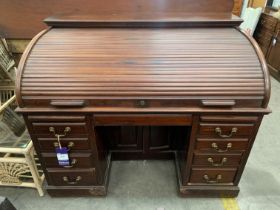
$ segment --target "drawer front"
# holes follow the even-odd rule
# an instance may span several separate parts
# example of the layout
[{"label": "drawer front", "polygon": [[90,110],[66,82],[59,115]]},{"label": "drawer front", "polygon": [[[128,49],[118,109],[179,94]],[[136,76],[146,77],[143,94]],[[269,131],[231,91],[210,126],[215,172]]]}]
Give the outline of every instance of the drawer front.
[{"label": "drawer front", "polygon": [[238,151],[243,151],[247,149],[248,145],[248,140],[246,139],[232,139],[228,140],[214,139],[204,139],[198,138],[196,144],[195,149],[201,151],[217,153],[228,153]]},{"label": "drawer front", "polygon": [[193,166],[215,167],[222,167],[235,166],[237,167],[239,165],[242,155],[241,153],[235,154],[221,154],[203,153],[195,153],[194,155],[193,162]]},{"label": "drawer front", "polygon": [[[54,137],[54,133],[60,135],[65,134],[65,137],[69,137],[69,138],[73,137],[77,137],[77,136],[81,137],[83,136],[87,136],[87,128],[86,123],[82,122],[69,123],[67,122],[54,122],[56,123],[50,122],[36,122],[32,123],[34,135],[35,133],[37,136],[48,137]],[[71,129],[65,133],[65,129],[69,127]],[[52,132],[51,133],[50,128],[54,128],[54,131]]]},{"label": "drawer front", "polygon": [[211,185],[216,185],[223,184],[227,183],[227,184],[235,182],[234,181],[234,180],[236,172],[236,168],[220,169],[199,168],[193,168],[191,172],[190,183],[202,184]]},{"label": "drawer front", "polygon": [[198,134],[199,132],[199,135],[204,136],[218,138],[223,138],[228,139],[238,137],[249,137],[254,129],[254,124],[224,124],[216,123],[218,124],[206,123],[200,123]]},{"label": "drawer front", "polygon": [[266,30],[274,31],[278,21],[277,20],[277,19],[269,15],[262,14],[261,18],[260,18],[258,27],[262,27],[268,29]]},{"label": "drawer front", "polygon": [[71,166],[64,167],[59,165],[58,162],[56,155],[56,153],[42,153],[42,156],[45,164],[47,168],[86,168],[90,168],[94,166],[92,154],[88,153],[69,153],[70,165]]},{"label": "drawer front", "polygon": [[269,47],[270,46],[265,46],[261,44],[258,45],[260,46],[262,53],[263,51],[263,53],[265,57],[268,51]]},{"label": "drawer front", "polygon": [[47,184],[58,186],[80,186],[95,185],[96,183],[96,179],[95,168],[91,168],[93,169],[66,169],[68,170],[60,169],[47,169],[50,180],[50,183]]},{"label": "drawer front", "polygon": [[277,23],[279,24],[277,24],[275,32],[279,34],[280,26],[280,22]]},{"label": "drawer front", "polygon": [[85,122],[86,118],[86,116],[82,115],[29,115],[28,118],[29,121],[34,122]]},{"label": "drawer front", "polygon": [[[61,138],[60,140],[62,148],[63,147],[68,147],[69,149],[69,145],[71,145],[70,150],[71,148],[71,151],[89,150],[90,148],[90,143],[88,139],[89,138]],[[57,143],[57,139],[55,138],[37,138],[41,151],[45,151],[54,152]]]},{"label": "drawer front", "polygon": [[191,125],[192,123],[192,115],[178,114],[140,114],[142,115],[136,114],[110,114],[112,115],[106,114],[95,114],[94,117],[94,124],[97,125],[150,125],[148,126],[155,125],[170,125]]},{"label": "drawer front", "polygon": [[269,31],[265,29],[264,30],[260,30],[256,31],[255,35],[254,36],[258,43],[263,45],[264,46],[268,47],[270,44],[273,37],[273,33],[272,33]]},{"label": "drawer front", "polygon": [[258,119],[258,117],[256,116],[246,116],[228,115],[204,115],[200,116],[200,122],[217,123],[255,123]]}]

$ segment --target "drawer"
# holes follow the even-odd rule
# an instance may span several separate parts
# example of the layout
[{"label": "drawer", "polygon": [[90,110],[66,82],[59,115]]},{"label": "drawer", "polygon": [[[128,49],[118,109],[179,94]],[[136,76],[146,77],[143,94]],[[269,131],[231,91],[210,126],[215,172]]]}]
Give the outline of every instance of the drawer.
[{"label": "drawer", "polygon": [[270,47],[269,46],[273,37],[273,34],[268,34],[256,32],[255,35],[255,39],[257,40],[258,44],[260,44],[266,47]]},{"label": "drawer", "polygon": [[[70,138],[64,137],[60,139],[61,145],[61,146],[65,147],[69,147],[70,144],[71,146],[71,151],[88,150],[91,148],[90,145],[89,139],[87,138]],[[41,151],[55,151],[55,144],[57,143],[57,139],[55,138],[42,138],[40,137],[36,139],[39,141],[37,141],[40,147]]]},{"label": "drawer", "polygon": [[96,183],[96,179],[95,168],[91,168],[93,169],[47,169],[49,178],[51,183],[47,184],[58,186],[80,186],[95,185]]},{"label": "drawer", "polygon": [[258,121],[258,116],[248,116],[230,115],[202,115],[200,116],[200,120],[201,122],[216,123],[254,123]]},{"label": "drawer", "polygon": [[262,14],[261,18],[260,18],[258,27],[263,27],[269,30],[274,31],[275,28],[277,24],[278,20],[275,18],[269,15]]},{"label": "drawer", "polygon": [[193,159],[193,166],[197,166],[214,167],[219,167],[238,166],[240,162],[242,155],[242,153],[232,154],[222,154],[204,153],[195,153]]},{"label": "drawer", "polygon": [[254,124],[235,124],[231,123],[225,124],[219,123],[215,124],[211,123],[200,123],[199,129],[198,132],[199,135],[204,136],[217,138],[221,138],[228,139],[238,137],[250,137],[254,129]]},{"label": "drawer", "polygon": [[237,170],[235,168],[217,169],[201,168],[193,168],[191,172],[190,181],[190,183],[196,183],[213,185],[226,184],[233,183],[234,181],[235,175]]},{"label": "drawer", "polygon": [[276,27],[276,34],[280,29],[280,23],[279,21]]},{"label": "drawer", "polygon": [[192,123],[192,115],[180,114],[110,114],[112,115],[106,114],[95,114],[94,117],[94,124],[97,125],[150,125],[148,126],[157,125],[161,126],[168,125],[191,125]]},{"label": "drawer", "polygon": [[84,168],[90,168],[94,166],[93,163],[93,157],[91,153],[71,153],[70,151],[69,156],[69,157],[71,165],[70,167],[69,166],[65,167],[59,165],[58,162],[57,158],[56,153],[42,153],[42,156],[45,164],[47,168]]},{"label": "drawer", "polygon": [[200,151],[218,153],[229,153],[239,151],[244,151],[247,149],[248,145],[248,139],[231,139],[227,140],[215,139],[208,139],[198,138],[196,142],[195,149]]},{"label": "drawer", "polygon": [[265,57],[268,51],[269,47],[270,46],[264,46],[261,44],[258,45],[260,46],[262,53],[263,51],[263,53]]},{"label": "drawer", "polygon": [[269,30],[266,30],[268,29],[261,27],[263,28],[257,28],[254,34],[254,37],[257,38],[261,39],[265,37],[268,38],[272,38],[274,34],[274,32]]},{"label": "drawer", "polygon": [[[33,128],[33,132],[38,136],[50,137],[54,137],[54,133],[62,135],[65,134],[65,137],[83,137],[87,136],[87,126],[85,122],[77,122],[73,123],[63,122],[54,122],[56,123],[50,122],[33,122],[32,124]],[[50,130],[51,127],[55,129],[54,130],[52,133]],[[65,131],[66,128],[70,128],[71,129],[66,132]]]},{"label": "drawer", "polygon": [[82,115],[28,115],[28,120],[32,122],[85,122],[86,118],[86,116]]}]

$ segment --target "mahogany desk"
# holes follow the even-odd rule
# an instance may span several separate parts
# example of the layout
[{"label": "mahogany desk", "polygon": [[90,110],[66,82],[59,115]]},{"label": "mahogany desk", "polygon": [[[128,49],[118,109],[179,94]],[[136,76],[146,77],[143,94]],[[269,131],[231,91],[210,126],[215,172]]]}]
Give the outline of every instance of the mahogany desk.
[{"label": "mahogany desk", "polygon": [[[37,35],[31,42],[21,59],[17,81],[17,98],[19,105],[18,111],[23,114],[46,176],[48,193],[53,196],[105,195],[108,183],[111,161],[118,159],[175,159],[180,195],[229,196],[236,196],[239,191],[238,185],[263,116],[269,112],[267,106],[270,95],[270,81],[264,57],[255,41],[237,28],[242,20],[231,16],[232,0],[200,0],[190,4],[190,0],[166,1],[169,6],[155,7],[155,0],[149,5],[136,0],[124,10],[96,13],[90,16],[77,15],[49,18],[45,22],[52,27]],[[60,143],[70,149],[71,164],[66,167],[59,167],[54,149],[60,145],[55,134],[60,135]],[[214,3],[220,5],[214,13],[191,13],[202,7]]]}]

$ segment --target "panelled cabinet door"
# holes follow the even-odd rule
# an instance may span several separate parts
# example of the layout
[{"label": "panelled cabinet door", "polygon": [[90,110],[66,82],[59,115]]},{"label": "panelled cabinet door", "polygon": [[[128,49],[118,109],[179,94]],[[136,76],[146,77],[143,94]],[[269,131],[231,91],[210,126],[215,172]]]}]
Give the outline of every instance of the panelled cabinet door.
[{"label": "panelled cabinet door", "polygon": [[147,152],[159,151],[166,150],[170,150],[171,148],[171,138],[170,128],[166,127],[158,126],[148,126],[144,127],[144,135],[145,149],[143,149]]},{"label": "panelled cabinet door", "polygon": [[280,61],[279,57],[280,53],[280,29],[278,26],[278,35],[277,37],[272,39],[271,48],[271,49],[267,57],[267,61],[273,71],[280,72]]},{"label": "panelled cabinet door", "polygon": [[166,151],[177,150],[184,147],[185,146],[190,132],[188,127],[186,126],[147,126],[143,127],[143,138],[144,152],[147,153],[153,153],[162,152]]},{"label": "panelled cabinet door", "polygon": [[102,138],[106,140],[106,142],[111,150],[134,150],[132,151],[138,150],[138,151],[143,149],[142,132],[142,128],[138,126],[111,126],[105,127],[101,126],[96,128],[101,136],[102,136]]}]

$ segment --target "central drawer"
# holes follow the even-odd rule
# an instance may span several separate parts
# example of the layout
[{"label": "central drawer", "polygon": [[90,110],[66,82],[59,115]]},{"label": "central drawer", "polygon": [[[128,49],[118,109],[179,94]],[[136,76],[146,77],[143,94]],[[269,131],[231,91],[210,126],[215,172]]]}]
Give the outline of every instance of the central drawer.
[{"label": "central drawer", "polygon": [[184,114],[96,114],[93,116],[94,120],[94,124],[98,126],[102,125],[111,126],[126,125],[151,126],[153,125],[158,126],[183,125],[191,125],[192,123],[192,115]]}]

